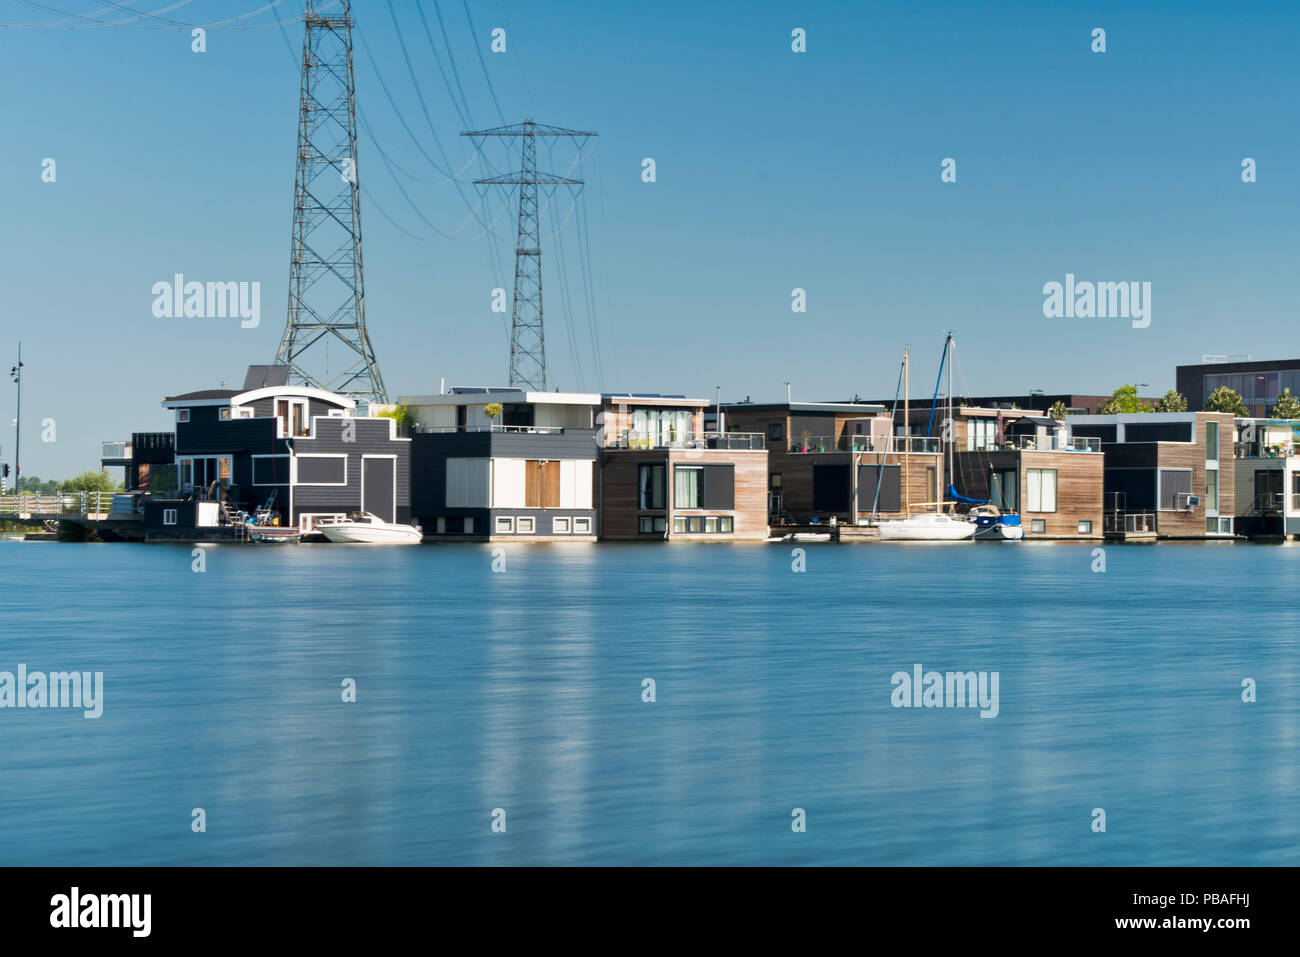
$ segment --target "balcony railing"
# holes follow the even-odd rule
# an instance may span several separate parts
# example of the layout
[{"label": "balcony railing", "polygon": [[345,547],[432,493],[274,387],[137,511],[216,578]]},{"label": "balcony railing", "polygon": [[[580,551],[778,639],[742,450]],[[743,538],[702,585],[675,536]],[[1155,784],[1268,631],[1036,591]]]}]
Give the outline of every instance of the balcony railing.
[{"label": "balcony railing", "polygon": [[990,447],[992,451],[1000,448],[1018,450],[1101,452],[1101,440],[1095,437],[1077,436],[1066,437],[1058,434],[1044,437],[1026,435],[1020,436],[1007,436],[1003,445],[999,446],[995,444]]},{"label": "balcony railing", "polygon": [[1279,492],[1277,493],[1256,493],[1254,499],[1254,509],[1260,511],[1279,511],[1283,510],[1285,501],[1283,493]]},{"label": "balcony railing", "polygon": [[659,432],[650,433],[625,430],[611,442],[606,442],[606,448],[641,449],[699,449],[761,451],[765,450],[765,436],[761,433],[715,432],[681,433],[671,432],[667,434]]},{"label": "balcony railing", "polygon": [[837,436],[809,436],[790,440],[788,452],[794,454],[811,454],[832,452],[895,453],[907,452],[922,453],[936,453],[940,450],[939,437],[850,435],[845,434]]},{"label": "balcony railing", "polygon": [[114,493],[106,492],[67,492],[47,495],[25,493],[0,497],[0,515],[7,514],[20,516],[37,515],[71,515],[108,513],[113,505]]},{"label": "balcony railing", "polygon": [[563,427],[553,427],[506,425],[497,424],[477,426],[428,426],[416,424],[412,428],[413,432],[421,434],[434,434],[468,432],[480,433],[485,432],[522,434],[562,434],[567,430]]},{"label": "balcony railing", "polygon": [[1242,442],[1234,443],[1234,457],[1239,458],[1283,458],[1300,455],[1300,448],[1288,443],[1278,443],[1266,444],[1258,441],[1248,443]]}]

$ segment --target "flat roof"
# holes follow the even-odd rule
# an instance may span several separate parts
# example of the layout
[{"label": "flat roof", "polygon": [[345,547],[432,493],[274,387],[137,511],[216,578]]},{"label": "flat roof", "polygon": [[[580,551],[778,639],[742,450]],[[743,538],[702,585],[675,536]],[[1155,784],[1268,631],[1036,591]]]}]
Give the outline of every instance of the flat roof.
[{"label": "flat roof", "polygon": [[504,404],[553,404],[600,405],[601,395],[590,393],[543,392],[532,392],[516,389],[470,389],[458,388],[443,394],[398,396],[399,404],[419,406],[424,405],[457,405],[487,403],[498,401]]},{"label": "flat roof", "polygon": [[769,403],[734,402],[721,404],[724,411],[757,411],[762,412],[779,411],[802,412],[847,412],[878,413],[886,411],[885,406],[876,403],[854,402],[785,402]]}]

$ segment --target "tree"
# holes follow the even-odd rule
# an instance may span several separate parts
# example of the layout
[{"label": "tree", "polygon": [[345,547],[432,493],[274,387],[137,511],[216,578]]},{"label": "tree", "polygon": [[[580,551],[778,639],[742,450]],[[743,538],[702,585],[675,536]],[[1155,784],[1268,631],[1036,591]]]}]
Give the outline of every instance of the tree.
[{"label": "tree", "polygon": [[1137,386],[1131,384],[1119,387],[1112,393],[1112,397],[1100,407],[1099,414],[1141,413],[1150,411],[1150,407],[1141,402],[1138,397]]},{"label": "tree", "polygon": [[59,492],[78,492],[82,491],[105,492],[112,492],[121,490],[122,486],[115,482],[105,473],[99,470],[88,470],[71,479],[63,481],[59,486]]},{"label": "tree", "polygon": [[1289,388],[1285,388],[1279,396],[1272,413],[1276,418],[1291,419],[1300,419],[1300,400],[1293,395]]},{"label": "tree", "polygon": [[1174,389],[1170,389],[1157,404],[1155,410],[1158,412],[1184,412],[1188,411],[1188,403],[1185,397]]},{"label": "tree", "polygon": [[484,414],[489,420],[491,426],[503,413],[503,404],[495,402],[484,405]]},{"label": "tree", "polygon": [[1063,401],[1059,400],[1050,407],[1049,414],[1051,418],[1059,422],[1065,419],[1067,412],[1067,408]]},{"label": "tree", "polygon": [[1244,403],[1240,394],[1226,386],[1220,386],[1206,400],[1203,407],[1203,411],[1229,413],[1239,417],[1245,417],[1249,415]]}]

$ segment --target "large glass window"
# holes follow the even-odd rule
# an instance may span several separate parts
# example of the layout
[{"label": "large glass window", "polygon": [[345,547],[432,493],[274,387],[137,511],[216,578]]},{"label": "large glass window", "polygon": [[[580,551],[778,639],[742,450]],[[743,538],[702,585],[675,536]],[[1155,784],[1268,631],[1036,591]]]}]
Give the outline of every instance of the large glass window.
[{"label": "large glass window", "polygon": [[702,507],[703,499],[704,472],[702,467],[696,466],[676,466],[675,471],[674,504],[675,508],[688,508],[692,509]]},{"label": "large glass window", "polygon": [[996,443],[996,420],[991,418],[973,418],[967,420],[967,451],[992,449]]},{"label": "large glass window", "polygon": [[1026,508],[1027,512],[1048,513],[1057,511],[1057,469],[1026,469]]},{"label": "large glass window", "polygon": [[639,466],[638,486],[639,490],[639,508],[643,510],[650,509],[665,509],[665,485],[664,481],[665,471],[665,465],[644,464]]},{"label": "large glass window", "polygon": [[1018,474],[1016,469],[996,470],[991,473],[990,486],[990,503],[1002,511],[1014,513],[1018,511]]},{"label": "large glass window", "polygon": [[1206,449],[1205,456],[1207,460],[1217,460],[1219,456],[1218,454],[1219,442],[1219,424],[1216,422],[1205,422],[1205,443]]},{"label": "large glass window", "polygon": [[1212,469],[1207,469],[1206,474],[1206,484],[1205,507],[1210,510],[1218,510],[1218,470]]}]

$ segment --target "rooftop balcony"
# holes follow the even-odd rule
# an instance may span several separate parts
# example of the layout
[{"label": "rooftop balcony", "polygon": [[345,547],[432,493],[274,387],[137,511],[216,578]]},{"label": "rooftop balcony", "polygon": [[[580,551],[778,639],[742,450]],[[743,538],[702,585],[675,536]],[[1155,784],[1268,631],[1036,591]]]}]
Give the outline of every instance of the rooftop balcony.
[{"label": "rooftop balcony", "polygon": [[837,436],[808,436],[790,440],[787,451],[791,454],[813,454],[839,452],[902,453],[937,453],[941,450],[939,437],[903,436],[879,436],[842,434]]},{"label": "rooftop balcony", "polygon": [[1257,441],[1255,442],[1238,442],[1234,444],[1234,456],[1239,459],[1250,458],[1289,458],[1300,454],[1300,447],[1290,443],[1268,443]]},{"label": "rooftop balcony", "polygon": [[679,433],[674,430],[667,432],[642,432],[626,430],[605,443],[605,448],[646,450],[659,449],[701,449],[747,451],[765,451],[765,436],[760,433],[718,432]]}]

